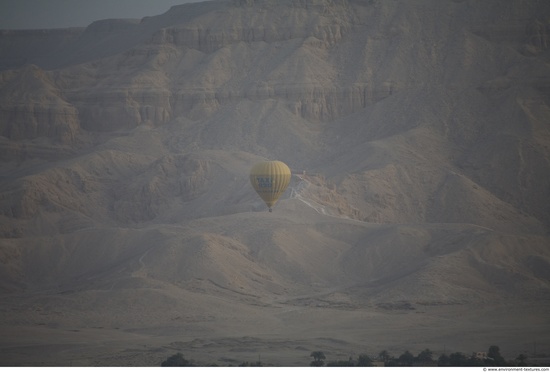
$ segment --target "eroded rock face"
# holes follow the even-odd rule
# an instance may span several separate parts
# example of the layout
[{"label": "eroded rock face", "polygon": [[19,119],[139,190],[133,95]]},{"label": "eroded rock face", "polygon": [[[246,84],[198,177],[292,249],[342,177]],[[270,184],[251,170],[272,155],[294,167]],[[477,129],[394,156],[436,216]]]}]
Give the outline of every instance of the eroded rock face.
[{"label": "eroded rock face", "polygon": [[184,202],[190,201],[209,190],[208,179],[212,178],[209,161],[200,159],[185,155],[168,155],[157,160],[142,174],[124,185],[115,193],[113,206],[115,218],[120,221],[127,222],[136,222],[149,221],[160,215],[170,207],[171,200],[176,198]]},{"label": "eroded rock face", "polygon": [[[244,100],[262,101],[275,99],[285,101],[290,112],[309,120],[331,120],[356,111],[396,92],[397,86],[394,82],[355,80],[351,84],[338,82],[339,61],[327,61],[336,45],[354,34],[365,32],[356,12],[368,12],[367,7],[322,1],[300,4],[292,2],[283,4],[266,1],[252,4],[224,3],[217,4],[223,11],[183,15],[188,8],[175,7],[162,17],[143,20],[141,24],[110,21],[97,22],[89,26],[79,39],[63,49],[69,61],[77,53],[98,49],[96,56],[102,56],[99,45],[105,44],[114,56],[58,71],[42,71],[34,67],[4,72],[2,91],[7,95],[18,95],[17,90],[28,91],[28,84],[40,85],[51,96],[46,105],[43,93],[38,100],[4,98],[1,123],[3,136],[14,139],[55,136],[69,142],[79,127],[87,131],[111,131],[133,128],[141,124],[160,125],[182,115],[199,118],[212,113],[222,106]],[[361,61],[353,70],[362,69]],[[130,38],[129,34],[142,36]]]},{"label": "eroded rock face", "polygon": [[[473,13],[465,2],[390,3],[375,1],[264,1],[212,2],[174,7],[165,14],[136,21],[108,20],[95,22],[79,33],[73,30],[58,51],[66,63],[53,71],[30,65],[0,73],[0,135],[6,139],[1,147],[2,153],[18,161],[59,151],[41,139],[77,146],[80,134],[131,131],[138,127],[173,128],[170,151],[185,152],[202,148],[236,149],[285,159],[301,166],[315,164],[322,169],[337,168],[338,188],[347,200],[346,215],[374,222],[397,222],[412,221],[459,220],[458,213],[483,221],[492,213],[446,211],[457,203],[438,199],[461,193],[476,200],[481,199],[474,186],[512,206],[490,203],[510,218],[520,209],[542,220],[548,220],[547,196],[540,199],[549,185],[547,120],[549,72],[545,59],[547,25],[541,16],[548,6],[485,2]],[[185,198],[202,188],[192,181],[172,185],[172,178],[152,174],[138,185],[123,185],[119,202],[113,204],[119,220],[128,212],[132,221],[157,217],[160,190],[175,198]],[[1,46],[13,52],[16,35],[24,41],[37,33],[3,33]],[[147,213],[135,206],[133,194],[151,202]],[[47,40],[59,40],[60,32],[39,34]],[[414,158],[441,159],[445,167]],[[466,179],[449,177],[452,171]],[[526,44],[534,53],[524,55]],[[172,190],[190,188],[181,194]],[[353,159],[364,159],[357,167]],[[414,190],[414,201],[406,190]],[[43,58],[46,67],[53,59]]]},{"label": "eroded rock face", "polygon": [[[83,32],[79,40],[68,44],[58,53],[67,55],[68,60],[96,49],[95,61],[56,71],[35,73],[31,79],[47,88],[57,101],[48,103],[11,100],[3,100],[3,134],[11,139],[56,136],[69,140],[79,126],[87,131],[111,131],[133,128],[142,124],[161,125],[182,116],[198,119],[210,115],[221,107],[245,100],[259,101],[276,100],[284,102],[290,112],[307,120],[328,122],[349,115],[390,96],[408,90],[413,86],[438,81],[443,67],[456,71],[457,85],[462,81],[460,67],[448,62],[458,50],[464,49],[461,57],[467,66],[475,39],[454,34],[442,26],[444,19],[437,21],[428,32],[438,32],[438,38],[410,32],[419,22],[414,18],[402,18],[407,7],[400,8],[377,2],[335,2],[318,0],[310,2],[278,2],[262,1],[250,3],[227,2],[191,7],[175,7],[162,16],[147,18],[140,23],[115,20],[96,22]],[[523,9],[522,20],[500,21],[496,14],[493,24],[480,25],[477,18],[468,19],[473,33],[492,42],[507,43],[520,50],[525,44],[542,51],[546,42],[546,26]],[[5,74],[3,92],[14,92],[22,79],[29,79],[29,69]],[[411,62],[419,53],[428,57],[413,68]],[[448,11],[461,14],[464,4],[449,6]],[[482,83],[483,89],[494,89],[495,83]],[[495,71],[494,82],[506,80]],[[509,16],[514,11],[511,7],[501,11]],[[391,14],[393,18],[381,16]]]},{"label": "eroded rock face", "polygon": [[72,105],[63,99],[61,91],[57,87],[49,74],[36,66],[30,65],[19,71],[7,71],[0,74],[2,85],[0,92],[0,135],[15,140],[30,139],[40,137],[53,138],[63,143],[68,143],[72,142],[79,128],[79,121],[78,110]]}]

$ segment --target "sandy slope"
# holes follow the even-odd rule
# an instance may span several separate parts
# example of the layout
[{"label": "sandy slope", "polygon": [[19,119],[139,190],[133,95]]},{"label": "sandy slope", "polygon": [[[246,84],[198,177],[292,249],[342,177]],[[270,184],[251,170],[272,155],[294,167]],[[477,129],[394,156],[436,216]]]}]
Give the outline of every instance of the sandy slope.
[{"label": "sandy slope", "polygon": [[[0,312],[0,365],[156,365],[178,351],[200,363],[237,364],[247,360],[283,365],[308,365],[310,351],[323,350],[331,360],[388,350],[395,355],[431,348],[435,353],[484,350],[496,343],[509,359],[530,351],[535,341],[539,352],[549,351],[550,259],[550,169],[548,33],[546,2],[401,1],[262,1],[248,2],[215,1],[174,7],[164,14],[137,21],[109,20],[96,22],[84,30],[69,30],[61,43],[62,31],[42,33],[44,45],[31,51],[17,43],[37,38],[33,31],[0,33],[1,68],[0,77]],[[264,158],[284,160],[293,170],[292,184],[270,214],[248,184],[249,168]]]},{"label": "sandy slope", "polygon": [[195,220],[184,224],[158,225],[140,229],[86,229],[52,239],[28,240],[26,247],[12,252],[33,252],[26,262],[28,272],[19,272],[28,290],[3,295],[3,333],[12,335],[2,344],[6,362],[54,365],[154,365],[178,350],[201,363],[235,364],[260,357],[267,363],[290,365],[307,364],[309,352],[324,349],[331,359],[344,358],[364,352],[376,353],[386,348],[396,355],[407,349],[417,352],[428,346],[436,352],[482,350],[495,342],[512,358],[517,351],[529,351],[534,338],[541,348],[547,343],[548,273],[547,238],[500,234],[472,225],[377,225],[321,215],[297,198],[283,201],[274,214],[258,212]]}]

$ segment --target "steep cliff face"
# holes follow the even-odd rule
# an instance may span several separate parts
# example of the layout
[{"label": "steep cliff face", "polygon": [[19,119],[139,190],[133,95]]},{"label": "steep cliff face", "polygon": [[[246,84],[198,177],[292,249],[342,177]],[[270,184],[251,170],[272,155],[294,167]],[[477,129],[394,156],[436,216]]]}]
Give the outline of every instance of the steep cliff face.
[{"label": "steep cliff face", "polygon": [[[257,100],[276,99],[285,101],[290,111],[309,120],[330,121],[359,110],[397,92],[421,85],[428,89],[442,78],[445,84],[463,84],[461,73],[469,62],[464,59],[482,44],[480,37],[495,43],[504,43],[518,49],[532,47],[538,50],[544,50],[545,28],[532,9],[509,6],[494,12],[486,12],[490,20],[474,16],[468,19],[461,17],[468,10],[465,3],[447,3],[443,6],[426,2],[396,6],[380,2],[335,2],[331,1],[289,2],[260,1],[251,3],[227,2],[174,7],[162,16],[145,18],[139,23],[114,20],[97,22],[89,26],[75,42],[64,49],[68,62],[77,54],[87,54],[79,62],[94,59],[98,61],[59,74],[59,83],[70,102],[79,108],[83,127],[89,130],[111,130],[133,127],[145,122],[159,124],[190,113],[198,118],[224,105],[246,99]],[[485,81],[505,70],[506,66],[490,57],[481,81]],[[408,17],[421,12],[430,13],[434,21],[420,28],[421,16]],[[459,18],[462,26],[458,33],[451,25]],[[458,65],[454,56],[461,56],[465,64]],[[519,8],[522,13],[508,20]],[[91,75],[88,81],[80,80],[87,75]]]},{"label": "steep cliff face", "polygon": [[[164,15],[144,19],[139,23],[107,21],[93,23],[65,53],[69,56],[85,51],[96,59],[102,56],[106,58],[60,74],[60,86],[68,85],[65,92],[68,100],[79,108],[83,127],[89,130],[102,130],[130,128],[145,122],[159,124],[189,113],[196,118],[212,112],[221,106],[245,99],[257,100],[276,99],[285,101],[290,111],[309,120],[329,121],[350,114],[393,94],[421,85],[429,89],[443,77],[444,83],[458,86],[465,82],[461,77],[469,63],[467,57],[484,44],[480,38],[519,49],[530,45],[534,48],[544,48],[544,28],[532,10],[521,9],[521,16],[514,16],[513,22],[498,20],[518,10],[511,6],[495,12],[486,12],[492,19],[484,21],[477,16],[464,21],[462,15],[468,10],[465,3],[439,5],[428,2],[396,6],[379,2],[347,2],[317,1],[300,3],[260,1],[251,3],[223,2],[193,7],[174,7]],[[506,70],[506,65],[490,57],[480,81],[486,81]],[[421,17],[408,15],[429,11],[435,21],[420,27]],[[458,17],[463,24],[458,33],[451,26]],[[81,81],[81,76],[90,74],[92,81]],[[455,56],[466,62],[458,64]],[[513,62],[509,53],[504,59]]]},{"label": "steep cliff face", "polygon": [[72,142],[79,128],[78,110],[62,97],[63,93],[59,90],[48,73],[33,65],[30,65],[19,71],[9,71],[0,73],[0,79],[2,86],[0,93],[0,135],[15,140],[29,139],[43,137],[56,139],[63,143],[68,143]]},{"label": "steep cliff face", "polygon": [[[56,82],[68,101],[78,109],[81,126],[87,130],[115,130],[134,127],[143,123],[161,124],[181,115],[190,115],[195,118],[202,117],[224,105],[246,99],[261,101],[270,99],[285,100],[290,111],[307,119],[318,120],[329,120],[357,110],[392,93],[396,89],[392,82],[355,80],[352,84],[339,82],[340,76],[348,66],[340,66],[333,50],[337,44],[349,44],[351,35],[366,32],[359,17],[372,12],[369,7],[321,1],[301,4],[292,2],[276,3],[267,1],[250,4],[223,2],[216,4],[216,10],[203,13],[201,7],[175,7],[162,16],[145,19],[139,24],[110,21],[97,22],[89,26],[76,41],[64,49],[68,61],[75,60],[75,55],[90,54],[96,59],[102,56],[113,56],[55,73]],[[352,71],[363,68],[358,64]]]},{"label": "steep cliff face", "polygon": [[[13,141],[46,138],[79,146],[83,134],[128,131],[140,126],[172,128],[171,150],[187,152],[191,148],[218,148],[243,151],[281,158],[300,168],[309,167],[324,172],[334,168],[337,190],[362,213],[349,212],[373,222],[442,220],[446,214],[458,221],[452,202],[438,203],[442,189],[457,187],[465,192],[464,183],[448,175],[457,173],[509,206],[506,220],[511,221],[519,210],[544,222],[550,219],[548,188],[550,184],[547,117],[549,103],[546,22],[539,16],[548,11],[548,5],[525,6],[515,1],[502,6],[487,1],[477,10],[468,2],[439,2],[393,3],[374,1],[264,1],[220,1],[174,7],[164,14],[137,21],[110,20],[95,22],[80,34],[77,42],[63,44],[66,67],[50,71],[33,66],[2,72],[0,134]],[[476,188],[465,197],[478,199]],[[6,144],[4,152],[15,153],[13,146]],[[346,178],[340,173],[344,169],[351,175]],[[473,208],[463,215],[474,216]]]}]

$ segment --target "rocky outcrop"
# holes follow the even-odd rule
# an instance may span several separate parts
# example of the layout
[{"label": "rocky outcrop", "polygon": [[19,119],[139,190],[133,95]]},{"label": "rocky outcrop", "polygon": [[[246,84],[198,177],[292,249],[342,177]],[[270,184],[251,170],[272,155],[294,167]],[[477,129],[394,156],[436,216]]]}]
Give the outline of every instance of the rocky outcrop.
[{"label": "rocky outcrop", "polygon": [[526,32],[527,36],[522,50],[525,54],[532,55],[537,55],[542,52],[546,51],[550,46],[550,21],[541,19],[534,19],[527,27]]},{"label": "rocky outcrop", "polygon": [[208,179],[212,177],[210,173],[210,166],[208,161],[185,155],[170,155],[161,158],[156,161],[142,174],[138,176],[115,191],[113,209],[115,218],[122,222],[138,222],[149,221],[160,215],[164,214],[174,200],[178,200],[184,203],[194,199],[208,190]]},{"label": "rocky outcrop", "polygon": [[38,137],[47,137],[56,139],[63,143],[70,143],[79,129],[79,123],[78,110],[62,98],[62,94],[56,86],[48,73],[33,65],[30,65],[19,71],[7,71],[0,74],[2,85],[0,92],[0,135],[13,140],[30,139]]},{"label": "rocky outcrop", "polygon": [[[244,4],[222,3],[218,5],[227,11],[203,14],[199,10],[195,17],[184,16],[190,7],[175,7],[163,16],[144,19],[140,24],[115,20],[95,22],[85,30],[74,45],[66,47],[67,62],[96,49],[95,58],[114,56],[79,67],[63,70],[55,74],[42,72],[36,79],[55,90],[59,98],[57,105],[43,106],[29,105],[28,99],[24,108],[16,102],[4,101],[4,134],[12,139],[57,135],[70,137],[79,123],[86,131],[108,131],[132,128],[142,124],[160,125],[182,115],[198,118],[211,113],[219,107],[246,99],[257,101],[275,99],[285,101],[290,112],[309,120],[328,121],[356,111],[397,91],[395,82],[357,80],[350,84],[341,84],[315,65],[320,64],[334,70],[339,68],[319,58],[319,53],[326,53],[350,34],[364,32],[348,2],[336,3],[325,1],[282,4],[278,2],[264,1]],[[243,57],[249,68],[247,82],[235,84],[243,71],[235,75],[234,69]],[[295,63],[304,66],[282,77],[281,68]],[[25,69],[8,73],[23,79],[28,74]],[[61,134],[61,128],[70,120],[71,133]],[[276,54],[287,56],[279,61],[272,60]],[[147,43],[144,38],[149,32],[151,37]]]}]

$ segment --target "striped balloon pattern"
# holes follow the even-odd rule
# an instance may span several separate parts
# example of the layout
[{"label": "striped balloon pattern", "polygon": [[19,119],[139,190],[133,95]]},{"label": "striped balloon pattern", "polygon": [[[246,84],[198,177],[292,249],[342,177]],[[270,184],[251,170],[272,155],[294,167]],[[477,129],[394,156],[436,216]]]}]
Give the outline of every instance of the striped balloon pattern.
[{"label": "striped balloon pattern", "polygon": [[291,179],[291,171],[287,165],[280,161],[264,161],[254,165],[250,172],[250,181],[254,189],[266,204],[271,212],[273,206],[288,187]]}]

